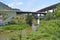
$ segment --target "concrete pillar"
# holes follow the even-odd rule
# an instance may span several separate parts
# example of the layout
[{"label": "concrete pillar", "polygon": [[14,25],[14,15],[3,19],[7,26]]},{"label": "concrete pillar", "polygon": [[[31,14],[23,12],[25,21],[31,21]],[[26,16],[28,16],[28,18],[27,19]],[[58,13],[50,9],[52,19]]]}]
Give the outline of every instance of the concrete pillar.
[{"label": "concrete pillar", "polygon": [[54,10],[52,12],[54,16],[55,9],[51,9]]},{"label": "concrete pillar", "polygon": [[47,10],[47,14],[49,11],[50,10]]},{"label": "concrete pillar", "polygon": [[[37,24],[40,24],[40,19],[38,17],[37,22]],[[37,16],[39,17],[39,13]]]},{"label": "concrete pillar", "polygon": [[54,8],[53,10],[53,14],[55,12]]}]

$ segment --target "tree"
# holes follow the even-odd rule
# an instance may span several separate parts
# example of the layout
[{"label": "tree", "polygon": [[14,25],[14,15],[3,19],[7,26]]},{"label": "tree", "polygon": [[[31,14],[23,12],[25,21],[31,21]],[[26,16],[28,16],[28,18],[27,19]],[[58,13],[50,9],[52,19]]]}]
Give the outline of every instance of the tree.
[{"label": "tree", "polygon": [[56,7],[55,13],[56,17],[60,17],[60,5],[59,3]]},{"label": "tree", "polygon": [[27,25],[28,23],[31,27],[32,25],[32,19],[33,19],[32,15],[27,15],[26,19]]},{"label": "tree", "polygon": [[52,14],[54,13],[48,12],[44,18],[44,20],[56,19],[54,18],[56,17]]}]

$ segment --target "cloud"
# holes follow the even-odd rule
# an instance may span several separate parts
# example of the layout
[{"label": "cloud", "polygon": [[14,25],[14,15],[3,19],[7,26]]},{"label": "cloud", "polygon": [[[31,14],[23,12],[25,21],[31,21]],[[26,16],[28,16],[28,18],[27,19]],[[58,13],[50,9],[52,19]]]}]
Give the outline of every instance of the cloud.
[{"label": "cloud", "polygon": [[8,7],[9,6],[13,8],[16,8],[18,6],[23,5],[23,2],[11,2],[13,3],[8,3]]},{"label": "cloud", "polygon": [[22,5],[23,3],[24,2],[20,2],[15,5]]}]

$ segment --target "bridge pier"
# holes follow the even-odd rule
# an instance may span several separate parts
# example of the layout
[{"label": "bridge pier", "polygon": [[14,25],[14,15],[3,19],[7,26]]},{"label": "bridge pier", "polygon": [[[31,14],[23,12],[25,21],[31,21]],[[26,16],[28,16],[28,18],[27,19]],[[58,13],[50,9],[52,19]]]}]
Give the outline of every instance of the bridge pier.
[{"label": "bridge pier", "polygon": [[[30,15],[31,17],[30,18],[32,19],[32,15],[36,20],[37,24],[39,24],[41,19],[39,18],[41,15],[42,14],[46,15],[46,13],[38,12],[17,12],[17,14],[27,14],[28,16],[28,20]],[[30,23],[32,24],[32,20],[30,20],[31,22]]]}]

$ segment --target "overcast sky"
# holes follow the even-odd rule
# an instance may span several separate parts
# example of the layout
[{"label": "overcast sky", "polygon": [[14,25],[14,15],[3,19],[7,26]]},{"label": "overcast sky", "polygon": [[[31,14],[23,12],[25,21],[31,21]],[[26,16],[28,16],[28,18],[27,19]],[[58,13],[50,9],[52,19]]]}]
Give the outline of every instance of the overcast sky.
[{"label": "overcast sky", "polygon": [[19,9],[23,11],[37,11],[38,10],[49,6],[60,2],[60,0],[0,0],[0,1],[13,8],[15,8]]}]

